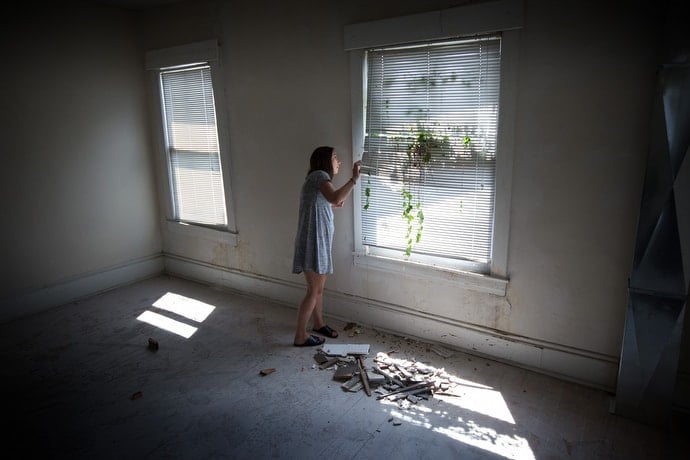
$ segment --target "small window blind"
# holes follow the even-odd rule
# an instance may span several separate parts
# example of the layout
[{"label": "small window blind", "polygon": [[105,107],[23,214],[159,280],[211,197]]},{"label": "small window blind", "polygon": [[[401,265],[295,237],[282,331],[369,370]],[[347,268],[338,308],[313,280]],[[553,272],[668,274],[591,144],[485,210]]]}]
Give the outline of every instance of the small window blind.
[{"label": "small window blind", "polygon": [[[484,37],[470,40],[371,50],[367,51],[366,78],[366,115],[361,208],[362,242],[364,246],[399,250],[404,254],[411,240],[414,253],[484,263],[490,263],[494,205],[496,148],[500,70],[500,37]],[[405,207],[411,205],[413,219],[409,221],[403,214]],[[420,240],[415,240],[421,224]],[[423,220],[417,218],[421,209]]]},{"label": "small window blind", "polygon": [[198,65],[190,67],[161,70],[160,77],[164,109],[164,121],[174,213],[175,219],[180,221],[215,226],[226,226],[227,220],[215,111],[214,97],[210,67],[206,65]]}]

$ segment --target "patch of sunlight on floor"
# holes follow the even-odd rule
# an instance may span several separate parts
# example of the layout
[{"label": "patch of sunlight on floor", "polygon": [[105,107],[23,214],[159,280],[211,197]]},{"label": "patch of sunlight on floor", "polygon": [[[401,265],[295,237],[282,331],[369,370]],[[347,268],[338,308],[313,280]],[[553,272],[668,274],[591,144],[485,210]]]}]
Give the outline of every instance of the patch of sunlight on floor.
[{"label": "patch of sunlight on floor", "polygon": [[145,322],[159,328],[176,334],[188,339],[197,331],[197,328],[156,313],[147,310],[140,315],[137,319],[143,322]]},{"label": "patch of sunlight on floor", "polygon": [[191,320],[201,323],[215,310],[214,306],[194,299],[170,292],[168,292],[156,301],[153,306],[179,315]]},{"label": "patch of sunlight on floor", "polygon": [[455,397],[444,398],[440,396],[441,399],[448,403],[507,422],[515,425],[515,421],[501,393],[495,390],[490,387],[465,380],[456,378],[452,380],[456,383],[453,393]]},{"label": "patch of sunlight on floor", "polygon": [[[444,369],[423,364],[413,359],[393,359],[386,356],[385,363],[389,365],[388,372],[393,374],[396,369],[405,369],[408,375],[421,370],[411,379],[432,382],[436,382],[433,399],[438,399],[448,406],[442,411],[434,411],[422,403],[412,404],[402,399],[381,399],[382,403],[390,407],[390,414],[404,422],[436,432],[457,441],[492,453],[508,459],[534,460],[535,456],[526,438],[519,435],[519,428],[501,392],[489,386],[457,377],[449,373]],[[438,387],[438,382],[446,382],[449,387],[444,386],[442,390]]]},{"label": "patch of sunlight on floor", "polygon": [[[200,323],[206,320],[216,307],[212,305],[184,296],[170,292],[168,292],[161,297],[152,304],[153,307],[170,312],[196,322]],[[191,337],[197,330],[197,328],[176,320],[167,317],[161,314],[147,310],[138,317],[137,319],[159,328],[176,334],[186,338]]]},{"label": "patch of sunlight on floor", "polygon": [[438,427],[432,428],[434,431],[445,435],[460,442],[485,450],[509,459],[532,460],[536,459],[526,439],[518,436],[513,436],[499,433],[494,429],[477,425],[471,421],[468,421],[465,427]]}]

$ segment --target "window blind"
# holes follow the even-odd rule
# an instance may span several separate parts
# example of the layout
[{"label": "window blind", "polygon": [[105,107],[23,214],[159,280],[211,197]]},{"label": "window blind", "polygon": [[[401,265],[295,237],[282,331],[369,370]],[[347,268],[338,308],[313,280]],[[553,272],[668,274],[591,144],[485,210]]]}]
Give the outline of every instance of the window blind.
[{"label": "window blind", "polygon": [[[471,40],[372,50],[367,51],[366,75],[366,111],[361,214],[362,245],[405,251],[411,240],[414,253],[485,263],[490,262],[493,225],[496,147],[500,72],[500,37],[485,37]],[[405,206],[411,206],[413,219],[409,222],[403,215]],[[415,239],[421,225],[420,240]],[[405,192],[412,198],[405,201]],[[421,209],[423,220],[418,219]]]},{"label": "window blind", "polygon": [[226,226],[227,220],[215,111],[214,98],[210,67],[206,64],[160,71],[160,80],[163,98],[166,140],[175,220],[214,226]]}]

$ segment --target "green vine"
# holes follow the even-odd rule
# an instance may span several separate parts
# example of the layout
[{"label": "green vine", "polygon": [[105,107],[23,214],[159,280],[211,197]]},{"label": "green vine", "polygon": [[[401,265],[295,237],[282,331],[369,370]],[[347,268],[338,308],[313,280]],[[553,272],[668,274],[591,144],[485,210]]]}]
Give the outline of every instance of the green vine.
[{"label": "green vine", "polygon": [[[402,177],[403,187],[401,193],[403,199],[402,204],[403,211],[402,216],[407,223],[405,237],[406,246],[404,254],[409,257],[415,244],[420,243],[423,234],[425,217],[420,196],[413,196],[411,188],[414,183],[424,183],[427,177],[428,168],[433,161],[453,153],[453,149],[448,136],[440,136],[425,128],[418,126],[417,130],[412,129],[413,136],[405,137],[395,137],[395,144],[398,151],[402,150],[398,142],[406,142],[405,151],[408,160],[404,166]],[[371,190],[368,185],[365,189],[365,203],[362,207],[366,212],[370,207]],[[466,135],[460,138],[465,149],[470,148],[471,138]]]},{"label": "green vine", "polygon": [[[411,255],[413,244],[420,242],[423,230],[424,214],[421,206],[421,202],[418,200],[413,205],[413,196],[411,192],[405,189],[402,190],[403,202],[403,216],[407,222],[406,238],[407,246],[405,252],[406,257]],[[413,233],[416,218],[417,223],[416,233],[413,239]]]},{"label": "green vine", "polygon": [[371,190],[369,186],[368,185],[365,189],[365,203],[363,207],[363,208],[365,211],[369,209],[370,205],[370,200]]},{"label": "green vine", "polygon": [[421,128],[418,129],[415,137],[408,138],[410,141],[406,150],[408,159],[411,167],[421,168],[429,164],[434,156],[443,155],[451,150],[448,136],[441,137],[435,136],[431,131]]}]

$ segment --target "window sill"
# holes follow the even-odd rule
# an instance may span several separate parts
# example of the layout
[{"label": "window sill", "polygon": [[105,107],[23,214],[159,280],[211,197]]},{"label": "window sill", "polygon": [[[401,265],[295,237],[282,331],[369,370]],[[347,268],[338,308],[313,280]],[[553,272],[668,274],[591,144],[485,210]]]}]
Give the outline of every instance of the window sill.
[{"label": "window sill", "polygon": [[435,266],[368,254],[354,253],[354,265],[382,271],[389,273],[410,276],[431,281],[443,281],[456,284],[464,288],[484,293],[505,297],[508,284],[508,280],[477,273]]},{"label": "window sill", "polygon": [[186,223],[168,220],[166,223],[166,230],[170,232],[196,238],[202,238],[214,242],[227,244],[233,246],[237,246],[237,234],[224,230],[210,228]]}]

